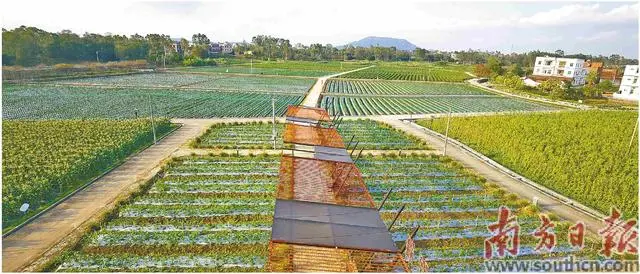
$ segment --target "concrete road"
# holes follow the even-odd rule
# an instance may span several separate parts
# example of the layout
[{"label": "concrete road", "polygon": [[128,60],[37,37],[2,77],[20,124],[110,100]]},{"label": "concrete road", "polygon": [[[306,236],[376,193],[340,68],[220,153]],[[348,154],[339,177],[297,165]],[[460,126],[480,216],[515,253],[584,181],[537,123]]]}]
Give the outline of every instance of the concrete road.
[{"label": "concrete road", "polygon": [[318,78],[316,82],[312,87],[307,95],[301,104],[308,107],[318,107],[319,103],[319,99],[321,94],[323,90],[323,87],[326,81],[330,78],[339,76],[345,74],[366,69],[373,67],[372,65],[367,67],[361,68],[349,71],[347,71],[331,75]]}]

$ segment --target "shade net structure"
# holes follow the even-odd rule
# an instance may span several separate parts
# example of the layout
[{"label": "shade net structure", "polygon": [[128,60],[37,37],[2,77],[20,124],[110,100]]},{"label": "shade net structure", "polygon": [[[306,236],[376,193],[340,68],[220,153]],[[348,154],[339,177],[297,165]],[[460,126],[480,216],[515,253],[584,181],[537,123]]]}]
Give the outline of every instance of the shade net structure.
[{"label": "shade net structure", "polygon": [[341,148],[333,148],[329,147],[313,146],[292,144],[285,144],[283,148],[283,155],[287,155],[305,158],[310,158],[329,161],[340,162],[353,163],[352,159],[349,152],[345,149]]},{"label": "shade net structure", "polygon": [[394,252],[398,251],[385,224],[379,216],[377,209],[347,206],[292,200],[281,200],[276,200],[271,241],[295,244],[353,249],[371,250],[385,252]]},{"label": "shade net structure", "polygon": [[289,118],[298,118],[302,119],[318,121],[329,122],[331,121],[330,117],[327,111],[321,108],[316,108],[300,106],[288,106],[285,116]]},{"label": "shade net structure", "polygon": [[307,145],[340,148],[345,148],[342,138],[335,128],[327,128],[308,126],[293,124],[286,124],[283,135],[283,141],[286,143]]},{"label": "shade net structure", "polygon": [[323,124],[331,124],[329,114],[324,109],[290,106],[287,111],[286,123],[283,135],[284,148],[280,168],[268,261],[266,267],[268,271],[277,272],[408,272],[409,270],[379,214],[364,182],[362,175],[346,149],[343,141],[336,129],[331,126],[327,128]]},{"label": "shade net structure", "polygon": [[409,268],[399,252],[390,252],[337,248],[322,247],[284,243],[270,242],[269,249],[270,256],[266,266],[267,271],[276,272],[409,272]]},{"label": "shade net structure", "polygon": [[287,155],[283,155],[281,159],[278,188],[276,198],[281,199],[294,200],[325,203],[349,206],[365,207],[374,208],[375,204],[367,189],[359,169],[352,163],[338,162],[307,158],[296,157]]}]

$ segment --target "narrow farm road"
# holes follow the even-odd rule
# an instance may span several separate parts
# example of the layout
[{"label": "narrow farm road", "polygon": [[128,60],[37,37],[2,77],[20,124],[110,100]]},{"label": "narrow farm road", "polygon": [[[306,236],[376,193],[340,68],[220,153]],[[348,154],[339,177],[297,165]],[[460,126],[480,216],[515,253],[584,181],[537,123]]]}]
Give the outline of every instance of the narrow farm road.
[{"label": "narrow farm road", "polygon": [[488,87],[478,82],[479,78],[477,78],[467,80],[467,82],[474,86],[487,90],[494,93],[500,94],[505,96],[523,99],[530,101],[539,102],[547,104],[558,105],[556,106],[566,107],[585,110],[586,109],[591,109],[592,107],[587,105],[557,100],[553,100],[542,97],[529,95],[521,95],[503,91],[493,88]]},{"label": "narrow farm road", "polygon": [[52,248],[64,240],[78,228],[82,229],[83,225],[89,220],[113,207],[114,203],[121,195],[125,195],[135,189],[138,184],[152,177],[159,169],[161,162],[189,140],[199,135],[213,120],[176,120],[184,125],[183,126],[151,147],[131,157],[124,163],[73,196],[2,240],[2,271],[7,272],[19,272],[44,255]]},{"label": "narrow farm road", "polygon": [[[530,201],[537,197],[539,206],[545,211],[552,212],[564,219],[573,223],[579,222],[583,222],[588,230],[595,233],[604,226],[599,219],[586,214],[581,211],[569,206],[553,197],[520,181],[495,167],[483,161],[456,145],[449,142],[447,149],[447,155],[460,163],[465,167],[473,170],[486,179],[503,187],[508,191],[516,194]],[[419,138],[426,141],[438,154],[442,155],[445,144],[444,140],[436,136],[426,133],[423,129],[412,123],[404,122],[400,120],[381,117],[375,119],[386,123],[394,127]]]},{"label": "narrow farm road", "polygon": [[319,99],[321,94],[323,90],[324,83],[330,78],[339,76],[345,74],[362,70],[370,68],[374,65],[366,67],[357,69],[343,72],[318,78],[318,79],[312,87],[304,99],[302,103],[303,106],[312,107],[317,107],[319,103]]}]

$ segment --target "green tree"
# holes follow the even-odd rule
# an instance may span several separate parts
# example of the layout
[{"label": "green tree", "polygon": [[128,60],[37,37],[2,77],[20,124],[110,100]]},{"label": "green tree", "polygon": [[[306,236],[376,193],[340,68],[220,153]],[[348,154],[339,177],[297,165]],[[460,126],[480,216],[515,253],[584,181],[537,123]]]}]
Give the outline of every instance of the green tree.
[{"label": "green tree", "polygon": [[524,71],[520,65],[516,63],[514,63],[508,67],[507,72],[508,72],[514,75],[518,76],[522,76],[524,75]]},{"label": "green tree", "polygon": [[203,59],[208,57],[208,46],[204,45],[194,45],[190,47],[190,52],[189,56],[191,57],[195,57]]},{"label": "green tree", "polygon": [[605,80],[600,82],[597,84],[597,87],[601,93],[601,94],[606,92],[607,93],[611,93],[616,91],[616,88],[613,83],[609,80]]},{"label": "green tree", "polygon": [[476,76],[481,77],[487,77],[491,74],[491,70],[488,68],[483,64],[478,64],[474,66],[473,71]]},{"label": "green tree", "polygon": [[198,33],[192,35],[192,42],[194,45],[205,46],[205,45],[208,46],[211,42],[209,38],[204,34],[200,33]]},{"label": "green tree", "polygon": [[183,57],[191,55],[190,54],[191,47],[189,43],[186,39],[182,38],[181,38],[179,43],[181,48]]},{"label": "green tree", "polygon": [[537,86],[538,89],[554,98],[564,98],[566,94],[567,87],[566,83],[558,79],[551,79],[544,81]]},{"label": "green tree", "polygon": [[416,48],[414,52],[415,57],[416,59],[421,61],[425,60],[426,56],[426,50],[421,48]]},{"label": "green tree", "polygon": [[486,65],[490,71],[494,74],[498,75],[502,75],[504,72],[504,68],[503,70],[502,65],[499,59],[493,56],[492,56],[487,59],[487,63]]},{"label": "green tree", "polygon": [[586,84],[590,86],[593,86],[598,83],[598,76],[597,71],[593,70],[589,72],[586,77]]}]

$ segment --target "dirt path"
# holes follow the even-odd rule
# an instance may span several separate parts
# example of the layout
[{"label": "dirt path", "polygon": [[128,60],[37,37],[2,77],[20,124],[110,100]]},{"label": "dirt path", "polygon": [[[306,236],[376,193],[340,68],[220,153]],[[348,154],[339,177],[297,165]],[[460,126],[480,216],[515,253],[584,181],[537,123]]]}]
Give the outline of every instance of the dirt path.
[{"label": "dirt path", "polygon": [[[477,158],[461,148],[449,142],[447,149],[447,155],[460,163],[466,168],[473,170],[486,179],[503,187],[509,192],[514,193],[527,200],[532,201],[534,197],[538,197],[538,204],[543,210],[555,213],[560,217],[573,223],[580,221],[584,223],[589,231],[595,233],[604,226],[601,221],[574,208],[569,206],[558,200],[520,181],[498,169]],[[380,117],[376,119],[428,142],[431,148],[435,150],[438,154],[442,154],[444,150],[444,141],[438,137],[428,134],[422,129],[412,124],[395,119]]]},{"label": "dirt path", "polygon": [[134,189],[133,187],[154,175],[162,161],[190,139],[199,135],[213,120],[177,120],[184,125],[170,135],[161,140],[158,144],[152,146],[127,160],[126,162],[78,193],[12,234],[3,239],[2,252],[3,264],[2,268],[4,272],[14,272],[22,270],[64,239],[91,218],[107,209],[118,196]]},{"label": "dirt path", "polygon": [[319,99],[321,94],[323,90],[324,83],[330,78],[339,76],[345,74],[366,69],[373,67],[372,65],[367,67],[361,68],[349,71],[347,71],[335,74],[322,77],[319,77],[315,84],[314,84],[305,98],[301,104],[308,107],[317,107],[319,103]]}]

